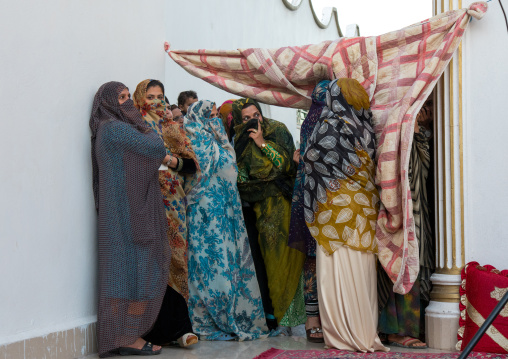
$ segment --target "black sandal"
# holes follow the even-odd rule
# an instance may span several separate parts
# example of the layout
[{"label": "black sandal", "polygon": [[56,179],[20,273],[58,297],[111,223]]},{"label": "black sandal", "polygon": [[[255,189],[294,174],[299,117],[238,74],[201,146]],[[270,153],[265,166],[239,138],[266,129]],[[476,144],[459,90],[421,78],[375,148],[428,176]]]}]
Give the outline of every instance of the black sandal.
[{"label": "black sandal", "polygon": [[312,337],[311,334],[323,334],[322,329],[319,327],[314,327],[310,329],[307,329],[306,331],[307,341],[313,343],[324,343],[324,337]]},{"label": "black sandal", "polygon": [[157,355],[161,353],[161,349],[155,351],[154,352],[152,343],[146,341],[144,346],[140,349],[127,347],[123,347],[119,348],[119,353],[121,356],[134,355],[146,356],[151,355]]}]

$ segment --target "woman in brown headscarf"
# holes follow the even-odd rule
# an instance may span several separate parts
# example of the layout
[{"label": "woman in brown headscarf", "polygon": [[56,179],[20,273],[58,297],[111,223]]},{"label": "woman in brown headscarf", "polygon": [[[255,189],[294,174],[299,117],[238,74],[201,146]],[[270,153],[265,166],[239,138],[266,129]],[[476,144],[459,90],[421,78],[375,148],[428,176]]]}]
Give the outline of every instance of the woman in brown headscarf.
[{"label": "woman in brown headscarf", "polygon": [[[186,203],[183,185],[186,180],[190,180],[195,175],[198,168],[197,162],[189,140],[179,125],[167,117],[166,112],[167,105],[164,100],[164,87],[162,83],[156,80],[144,80],[138,85],[134,94],[134,104],[139,110],[145,123],[164,141],[166,152],[171,158],[169,165],[159,169],[159,182],[164,204],[167,221],[169,228],[167,237],[171,250],[171,260],[168,281],[168,293],[171,293],[171,301],[168,297],[168,302],[163,303],[163,309],[172,310],[173,321],[178,320],[182,328],[186,328],[186,332],[180,334],[185,336],[179,340],[180,346],[186,346],[197,342],[197,338],[193,333],[186,303],[188,299],[187,252]],[[157,326],[148,338],[155,343],[166,343],[168,338],[165,334],[167,323],[161,320],[159,329]],[[178,311],[174,311],[175,301],[178,302]]]},{"label": "woman in brown headscarf", "polygon": [[232,138],[231,123],[232,125],[233,117],[233,105],[234,99],[231,99],[226,101],[218,108],[219,116],[221,119],[224,127],[228,136],[229,141],[231,142]]}]

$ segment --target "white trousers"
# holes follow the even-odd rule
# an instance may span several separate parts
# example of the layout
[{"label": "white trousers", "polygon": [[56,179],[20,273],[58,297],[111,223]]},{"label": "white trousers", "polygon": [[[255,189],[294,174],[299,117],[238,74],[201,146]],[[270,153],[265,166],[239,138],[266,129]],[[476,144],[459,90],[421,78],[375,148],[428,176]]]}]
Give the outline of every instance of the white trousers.
[{"label": "white trousers", "polygon": [[365,352],[384,351],[390,351],[381,342],[377,334],[378,316],[377,291],[376,258],[374,254],[356,251],[346,247],[341,247],[328,257],[319,247],[316,251],[317,283],[320,315],[325,344],[329,347],[345,350]]}]

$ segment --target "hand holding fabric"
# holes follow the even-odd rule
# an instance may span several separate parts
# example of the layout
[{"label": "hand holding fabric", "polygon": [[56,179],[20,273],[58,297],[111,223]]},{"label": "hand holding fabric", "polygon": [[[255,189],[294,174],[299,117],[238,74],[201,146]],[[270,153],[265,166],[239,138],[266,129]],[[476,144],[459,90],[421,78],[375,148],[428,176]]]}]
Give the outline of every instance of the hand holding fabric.
[{"label": "hand holding fabric", "polygon": [[293,161],[297,164],[299,164],[300,160],[300,149],[298,149],[294,152],[293,157]]}]

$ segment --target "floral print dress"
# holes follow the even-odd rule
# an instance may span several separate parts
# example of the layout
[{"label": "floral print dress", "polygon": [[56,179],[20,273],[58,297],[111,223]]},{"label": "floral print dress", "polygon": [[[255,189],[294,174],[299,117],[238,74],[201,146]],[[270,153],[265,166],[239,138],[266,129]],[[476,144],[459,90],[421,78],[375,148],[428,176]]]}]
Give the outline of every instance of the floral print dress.
[{"label": "floral print dress", "polygon": [[196,183],[189,183],[192,188],[188,195],[187,220],[188,236],[189,300],[188,305],[194,331],[206,340],[221,340],[235,338],[241,341],[266,337],[268,334],[259,287],[245,227],[241,204],[236,182],[238,172],[235,160],[235,155],[219,118],[209,118],[214,103],[207,101],[199,101],[191,106],[185,119],[184,125],[198,159],[201,170],[201,174]]}]

